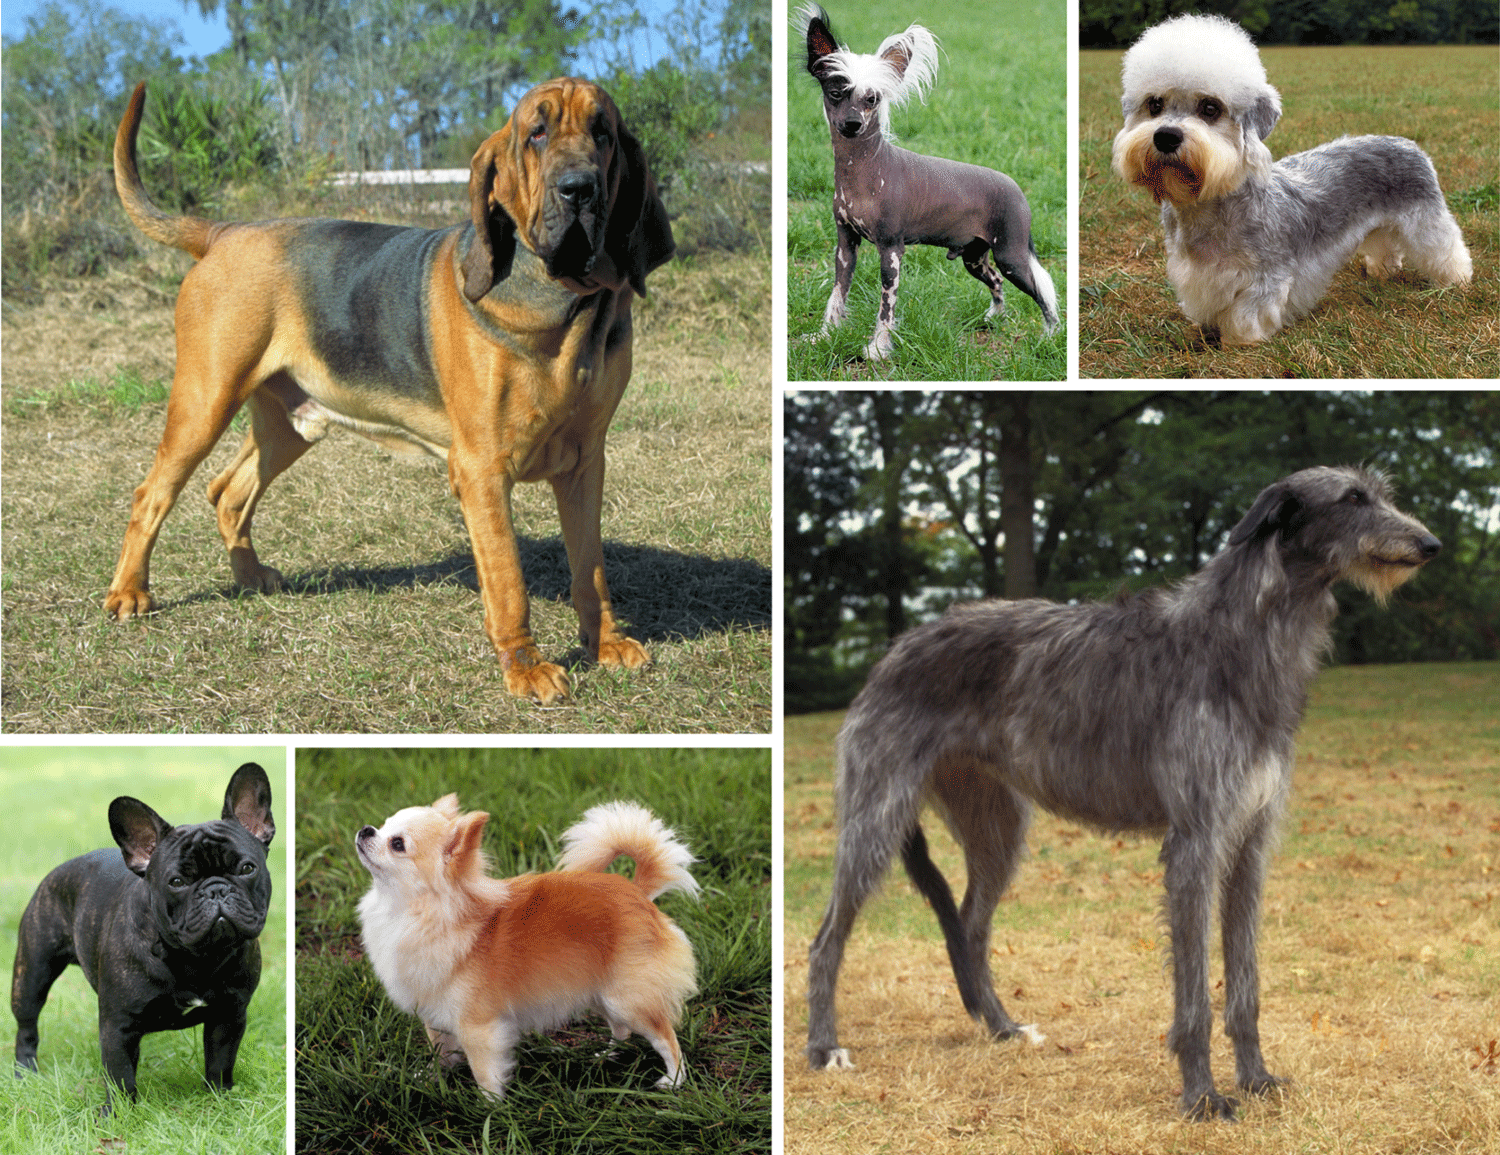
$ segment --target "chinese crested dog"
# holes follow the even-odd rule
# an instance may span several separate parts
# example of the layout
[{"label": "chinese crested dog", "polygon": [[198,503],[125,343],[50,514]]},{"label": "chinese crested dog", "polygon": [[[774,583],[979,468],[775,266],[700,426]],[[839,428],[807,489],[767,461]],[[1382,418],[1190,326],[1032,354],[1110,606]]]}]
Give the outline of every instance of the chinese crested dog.
[{"label": "chinese crested dog", "polygon": [[1114,141],[1113,167],[1124,179],[1147,190],[1162,207],[1168,275],[1187,317],[1204,328],[1217,328],[1223,345],[1246,345],[1267,339],[1314,308],[1340,267],[1358,253],[1370,275],[1387,277],[1402,267],[1403,259],[1438,286],[1470,281],[1473,266],[1458,225],[1446,205],[1431,159],[1411,140],[1388,136],[1347,136],[1274,163],[1264,141],[1281,115],[1281,104],[1249,36],[1236,23],[1219,16],[1183,15],[1149,28],[1125,55],[1122,73],[1124,127]]},{"label": "chinese crested dog", "polygon": [[876,246],[881,262],[881,295],[876,327],[864,355],[871,361],[886,359],[892,353],[896,298],[904,249],[909,243],[944,246],[992,295],[986,320],[1004,314],[1001,274],[1038,303],[1049,336],[1059,325],[1055,291],[1050,277],[1038,261],[1031,238],[1031,212],[1025,195],[1011,177],[982,166],[917,154],[896,146],[889,122],[890,110],[930,87],[937,66],[938,46],[931,32],[916,24],[885,39],[873,55],[853,53],[836,42],[823,8],[807,4],[795,17],[806,38],[808,71],[820,84],[835,157],[836,280],[826,308],[821,336],[843,323],[860,241],[869,240]]}]

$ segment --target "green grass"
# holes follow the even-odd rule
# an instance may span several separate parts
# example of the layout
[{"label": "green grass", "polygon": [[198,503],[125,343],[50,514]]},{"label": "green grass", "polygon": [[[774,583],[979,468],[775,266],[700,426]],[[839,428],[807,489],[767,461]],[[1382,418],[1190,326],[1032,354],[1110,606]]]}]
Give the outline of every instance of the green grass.
[{"label": "green grass", "polygon": [[1082,378],[1494,378],[1500,370],[1492,320],[1500,309],[1496,238],[1500,233],[1500,206],[1495,175],[1500,162],[1492,46],[1272,48],[1262,53],[1269,80],[1281,92],[1284,114],[1266,143],[1277,160],[1349,133],[1409,136],[1428,152],[1474,260],[1474,279],[1468,287],[1435,288],[1419,275],[1406,271],[1385,282],[1365,277],[1354,261],[1337,274],[1328,294],[1310,315],[1255,347],[1223,349],[1184,317],[1166,277],[1159,209],[1111,171],[1111,147],[1120,126],[1119,52],[1080,52],[1079,371]]},{"label": "green grass", "polygon": [[1051,338],[1045,337],[1039,309],[1030,298],[1007,284],[1005,317],[986,325],[989,292],[938,247],[911,246],[903,259],[893,360],[873,365],[862,359],[872,334],[879,295],[879,258],[872,244],[861,244],[845,322],[826,339],[817,339],[831,285],[834,247],[832,151],[817,85],[805,70],[805,49],[793,34],[788,83],[788,380],[1059,380],[1066,376],[1067,218],[1066,189],[1066,24],[1062,8],[1037,1],[1007,8],[1003,18],[975,20],[972,5],[946,0],[917,9],[891,0],[833,11],[833,31],[856,52],[871,52],[884,37],[917,20],[934,33],[943,49],[934,85],[925,104],[913,100],[891,118],[902,148],[998,168],[1015,178],[1031,204],[1035,249],[1054,282],[1064,323]]},{"label": "green grass", "polygon": [[[243,437],[232,429],[190,480],[159,537],[150,572],[158,613],[121,626],[101,610],[129,513],[132,492],[146,473],[166,418],[160,392],[171,371],[172,314],[166,302],[143,298],[134,282],[109,282],[7,318],[3,415],[3,727],[10,732],[386,733],[583,732],[765,733],[771,726],[771,577],[769,262],[762,258],[701,257],[672,263],[652,275],[649,298],[637,303],[634,374],[609,436],[603,529],[607,573],[617,613],[653,655],[653,666],[630,674],[581,664],[565,554],[550,486],[520,485],[513,501],[535,635],[545,656],[569,664],[575,693],[567,703],[546,709],[510,697],[483,628],[471,544],[440,462],[392,454],[338,430],[275,481],[257,511],[254,536],[262,559],[286,575],[290,590],[275,596],[238,596],[203,492],[233,457]],[[87,311],[92,298],[118,302],[97,317]],[[66,338],[84,325],[95,337],[85,345]],[[122,396],[147,395],[127,408]]]},{"label": "green grass", "polygon": [[[297,1128],[299,1148],[327,1153],[482,1152],[587,1152],[647,1155],[658,1153],[771,1151],[770,754],[762,750],[305,750],[298,754],[297,907]],[[363,955],[355,906],[370,884],[351,847],[355,831],[407,805],[422,804],[455,790],[464,806],[492,814],[483,839],[497,876],[551,868],[559,836],[589,805],[622,797],[643,803],[682,837],[700,861],[691,869],[704,890],[699,902],[674,893],[660,902],[695,946],[700,992],[687,1006],[679,1032],[688,1079],[673,1093],[653,1090],[661,1063],[645,1041],[634,1036],[608,1057],[598,1057],[610,1039],[602,1020],[587,1016],[554,1033],[527,1036],[518,1050],[519,1066],[501,1104],[485,1100],[466,1071],[438,1073],[418,1019],[394,1009]]]},{"label": "green grass", "polygon": [[115,369],[106,380],[100,381],[86,378],[69,380],[58,388],[38,390],[6,398],[6,412],[19,417],[52,415],[72,409],[93,409],[119,413],[123,417],[134,416],[144,407],[165,405],[169,392],[169,382],[161,378],[146,378],[136,369],[121,367]]},{"label": "green grass", "polygon": [[[1500,831],[1500,663],[1340,667],[1316,678],[1300,733],[1291,804],[1267,881],[1261,939],[1261,1032],[1270,1069],[1293,1080],[1282,1096],[1248,1102],[1236,1127],[1190,1124],[1177,1117],[1178,1071],[1163,1042],[1171,1011],[1171,973],[1164,965],[1157,839],[1101,834],[1038,812],[1028,834],[1029,855],[996,912],[990,959],[997,991],[1018,1022],[1036,1022],[1048,1039],[1042,1047],[991,1043],[963,1013],[936,921],[898,869],[862,913],[849,940],[839,990],[840,1042],[851,1050],[856,1069],[840,1075],[806,1070],[806,952],[828,897],[834,833],[832,746],[842,713],[787,718],[785,758],[785,1153],[882,1150],[942,1155],[952,1152],[1111,1151],[1265,1155],[1334,1149],[1353,1155],[1489,1152],[1500,1127],[1500,1092],[1489,1042],[1500,1019],[1500,933],[1495,918],[1495,837]],[[932,816],[923,824],[939,866],[959,895],[964,885],[963,856]],[[1213,1060],[1221,1083],[1230,1079],[1234,1060],[1218,1019]],[[1217,942],[1209,960],[1216,1015],[1223,1015]]]},{"label": "green grass", "polygon": [[[70,967],[53,987],[40,1020],[39,1071],[21,1080],[0,1078],[0,1151],[41,1155],[101,1151],[262,1155],[285,1147],[287,935],[285,748],[7,747],[0,749],[0,793],[7,803],[0,815],[0,957],[13,959],[20,916],[43,876],[70,857],[112,845],[107,818],[108,803],[121,793],[140,798],[170,822],[199,822],[218,817],[229,776],[242,761],[260,761],[273,781],[273,813],[283,825],[267,856],[275,879],[271,909],[261,940],[263,967],[230,1092],[216,1095],[203,1085],[202,1028],[147,1034],[142,1043],[137,1103],[117,1097],[113,1116],[101,1122],[96,1116],[106,1093],[98,1040],[96,998],[78,967]],[[0,1034],[9,1056],[14,1030]]]}]

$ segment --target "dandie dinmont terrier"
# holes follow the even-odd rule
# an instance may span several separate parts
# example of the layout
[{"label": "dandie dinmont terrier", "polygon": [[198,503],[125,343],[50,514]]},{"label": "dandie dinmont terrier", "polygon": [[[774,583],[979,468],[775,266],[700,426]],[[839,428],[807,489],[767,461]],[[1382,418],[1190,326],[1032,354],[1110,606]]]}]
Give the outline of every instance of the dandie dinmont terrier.
[{"label": "dandie dinmont terrier", "polygon": [[1473,266],[1461,233],[1445,202],[1431,159],[1411,140],[1387,136],[1345,137],[1275,162],[1263,142],[1282,113],[1250,36],[1224,17],[1183,15],[1149,28],[1125,55],[1122,73],[1124,127],[1114,141],[1113,166],[1123,178],[1148,190],[1161,205],[1168,273],[1187,318],[1206,328],[1218,328],[1223,345],[1242,345],[1264,340],[1311,310],[1327,290],[1336,271],[1357,252],[1370,274],[1385,278],[1400,268],[1404,259],[1438,286],[1469,281]]}]

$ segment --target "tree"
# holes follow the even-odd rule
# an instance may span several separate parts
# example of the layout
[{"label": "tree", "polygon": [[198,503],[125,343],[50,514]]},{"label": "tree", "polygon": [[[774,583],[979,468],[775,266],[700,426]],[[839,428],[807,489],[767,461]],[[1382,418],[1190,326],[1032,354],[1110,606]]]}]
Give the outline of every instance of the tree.
[{"label": "tree", "polygon": [[[1202,567],[1266,484],[1310,464],[1368,464],[1391,473],[1403,505],[1444,541],[1443,556],[1382,609],[1361,592],[1341,587],[1333,640],[1338,660],[1371,662],[1500,655],[1500,455],[1500,395],[1489,393],[1314,392],[1018,393],[1007,391],[946,391],[935,393],[805,393],[788,400],[786,465],[788,700],[828,703],[832,687],[858,685],[862,671],[903,624],[934,615],[952,600],[996,593],[1025,594],[1024,545],[1034,541],[1033,590],[1058,601],[1108,596],[1121,588],[1174,582]],[[818,490],[817,537],[810,536],[800,446],[815,427],[821,478],[839,480]],[[815,664],[802,664],[806,614],[821,605]],[[821,679],[810,693],[792,672]]]},{"label": "tree", "polygon": [[129,85],[146,76],[176,73],[183,63],[177,52],[182,40],[171,22],[138,20],[94,0],[51,0],[25,19],[25,33],[19,39],[5,41],[3,56],[3,178],[8,212],[22,206],[45,205],[73,197],[105,167]]},{"label": "tree", "polygon": [[281,114],[284,142],[336,155],[347,167],[376,168],[465,163],[486,126],[531,81],[560,74],[593,31],[588,13],[556,0],[196,0],[205,16],[223,10],[231,31],[231,52],[272,85]]}]

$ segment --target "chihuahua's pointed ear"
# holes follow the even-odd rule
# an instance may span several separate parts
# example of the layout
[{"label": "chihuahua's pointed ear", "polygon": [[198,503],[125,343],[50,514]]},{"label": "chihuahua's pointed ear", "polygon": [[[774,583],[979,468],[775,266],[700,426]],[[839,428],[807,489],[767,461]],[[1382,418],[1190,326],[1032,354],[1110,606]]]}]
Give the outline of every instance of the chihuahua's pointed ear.
[{"label": "chihuahua's pointed ear", "polygon": [[460,807],[457,793],[450,793],[434,801],[431,808],[450,821],[459,817]]},{"label": "chihuahua's pointed ear", "polygon": [[475,811],[456,819],[449,831],[443,850],[444,870],[451,877],[458,877],[467,874],[481,864],[479,847],[482,833],[490,815],[485,812]]},{"label": "chihuahua's pointed ear", "polygon": [[512,145],[512,124],[508,121],[505,127],[487,139],[472,158],[469,185],[469,195],[473,230],[461,261],[464,296],[471,301],[478,301],[497,283],[509,275],[516,241],[516,224],[506,207],[514,202],[516,190],[515,162]]}]

